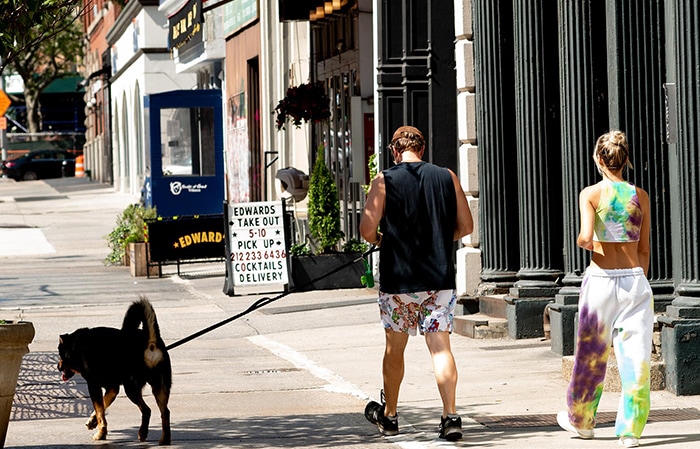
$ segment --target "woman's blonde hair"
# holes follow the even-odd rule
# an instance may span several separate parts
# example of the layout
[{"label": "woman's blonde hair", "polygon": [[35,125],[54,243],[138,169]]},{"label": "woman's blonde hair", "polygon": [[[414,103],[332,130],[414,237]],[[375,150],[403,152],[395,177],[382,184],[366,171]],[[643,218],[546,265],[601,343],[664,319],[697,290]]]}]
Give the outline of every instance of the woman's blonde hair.
[{"label": "woman's blonde hair", "polygon": [[612,171],[618,171],[625,167],[632,168],[632,165],[629,159],[629,148],[625,133],[623,131],[611,130],[598,138],[594,151],[594,155],[598,158],[603,166]]}]

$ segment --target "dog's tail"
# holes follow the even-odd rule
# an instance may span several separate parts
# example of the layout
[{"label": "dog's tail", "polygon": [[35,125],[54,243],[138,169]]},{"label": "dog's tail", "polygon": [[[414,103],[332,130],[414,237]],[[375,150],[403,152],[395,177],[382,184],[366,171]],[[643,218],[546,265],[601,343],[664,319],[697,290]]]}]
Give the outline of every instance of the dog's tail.
[{"label": "dog's tail", "polygon": [[144,295],[140,295],[139,300],[132,303],[125,315],[122,326],[122,330],[135,330],[141,327],[147,332],[148,340],[144,353],[144,360],[149,368],[154,367],[164,359],[164,354],[165,346],[161,338],[159,327],[154,309],[149,301]]}]

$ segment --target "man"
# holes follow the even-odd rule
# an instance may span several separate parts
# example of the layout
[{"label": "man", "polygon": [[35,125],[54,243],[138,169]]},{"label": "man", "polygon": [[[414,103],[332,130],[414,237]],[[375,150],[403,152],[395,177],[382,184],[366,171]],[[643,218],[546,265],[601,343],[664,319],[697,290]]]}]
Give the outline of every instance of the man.
[{"label": "man", "polygon": [[438,436],[451,441],[459,440],[462,436],[462,419],[456,412],[456,393],[457,371],[449,340],[456,301],[456,284],[453,260],[453,242],[471,233],[473,228],[473,220],[457,176],[450,170],[422,161],[426,145],[422,133],[412,126],[401,126],[395,132],[389,147],[396,165],[382,172],[373,180],[361,221],[360,232],[364,239],[380,248],[379,273],[380,288],[378,301],[382,323],[385,329],[386,346],[383,361],[383,387],[381,403],[370,401],[365,410],[365,416],[385,435],[398,435],[397,401],[404,372],[404,351],[410,335],[423,334],[432,357],[433,367],[443,406]]}]

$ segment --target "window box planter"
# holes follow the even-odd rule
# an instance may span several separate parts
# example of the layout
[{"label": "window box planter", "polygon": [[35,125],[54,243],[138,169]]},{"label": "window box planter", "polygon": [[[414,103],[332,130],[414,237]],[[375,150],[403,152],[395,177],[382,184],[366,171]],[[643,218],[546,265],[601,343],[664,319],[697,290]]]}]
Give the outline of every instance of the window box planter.
[{"label": "window box planter", "polygon": [[366,272],[362,259],[331,275],[317,281],[309,282],[330,272],[335,269],[361,257],[362,253],[333,253],[327,254],[296,256],[290,257],[291,265],[291,271],[290,288],[294,288],[298,291],[325,290],[356,288],[362,288],[361,277]]}]

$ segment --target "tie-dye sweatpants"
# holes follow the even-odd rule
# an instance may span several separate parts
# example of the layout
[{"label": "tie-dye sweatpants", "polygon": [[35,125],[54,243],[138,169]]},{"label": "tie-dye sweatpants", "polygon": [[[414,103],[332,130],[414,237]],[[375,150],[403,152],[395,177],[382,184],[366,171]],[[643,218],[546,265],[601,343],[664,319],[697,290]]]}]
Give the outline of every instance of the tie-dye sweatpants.
[{"label": "tie-dye sweatpants", "polygon": [[570,421],[577,429],[592,429],[595,425],[595,417],[603,389],[607,363],[611,346],[614,348],[621,380],[621,397],[616,420],[616,435],[639,438],[645,426],[650,408],[650,365],[654,312],[651,288],[641,268],[606,270],[589,266],[583,279],[580,293],[577,343],[572,378],[567,391],[567,401]]}]

